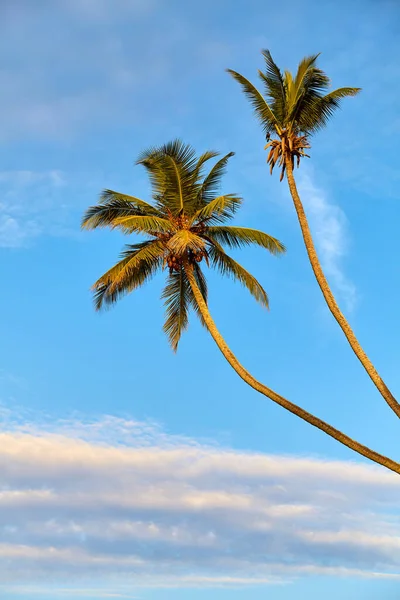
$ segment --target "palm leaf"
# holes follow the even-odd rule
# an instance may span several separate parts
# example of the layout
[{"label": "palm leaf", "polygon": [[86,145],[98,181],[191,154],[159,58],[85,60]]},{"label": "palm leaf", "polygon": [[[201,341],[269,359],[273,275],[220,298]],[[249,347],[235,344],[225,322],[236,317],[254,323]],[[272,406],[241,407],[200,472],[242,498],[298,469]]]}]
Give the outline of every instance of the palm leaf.
[{"label": "palm leaf", "polygon": [[178,272],[173,272],[169,275],[167,284],[163,290],[162,297],[165,300],[164,304],[166,308],[166,319],[163,328],[169,339],[172,349],[176,352],[182,332],[188,327],[188,306],[191,299],[190,288],[186,275],[182,267]]},{"label": "palm leaf", "polygon": [[161,268],[165,252],[165,244],[159,241],[148,240],[141,243],[127,246],[121,255],[122,259],[102,276],[95,283],[92,287],[94,294],[94,301],[96,310],[100,310],[103,306],[113,304],[122,296],[138,288],[154,275],[158,268]]},{"label": "palm leaf", "polygon": [[241,198],[233,194],[227,194],[229,195],[219,196],[211,201],[193,215],[192,220],[194,222],[200,222],[207,221],[207,223],[219,223],[224,221],[233,217],[236,211],[240,206],[242,202]]},{"label": "palm leaf", "polygon": [[[294,84],[293,99],[290,104],[290,110],[288,113],[288,121],[294,124],[298,123],[298,127],[301,131],[305,131],[299,123],[308,112],[311,118],[313,112],[312,109],[316,100],[323,97],[324,93],[329,87],[330,83],[330,79],[322,70],[315,67],[313,62],[306,71],[297,89]],[[312,62],[313,56],[307,59]]]},{"label": "palm leaf", "polygon": [[261,124],[265,134],[275,132],[275,125],[280,123],[277,117],[274,113],[272,109],[262,95],[252,83],[240,74],[232,70],[228,69],[227,72],[231,74],[234,79],[239,82],[246,96],[250,101],[254,109],[255,114]]},{"label": "palm leaf", "polygon": [[89,207],[85,213],[82,220],[82,228],[90,230],[100,227],[112,226],[115,219],[122,217],[137,216],[144,215],[161,216],[155,207],[148,203],[138,198],[106,189],[100,194],[100,200],[99,204]]},{"label": "palm leaf", "polygon": [[193,172],[193,183],[197,183],[199,178],[201,177],[203,167],[204,167],[205,163],[212,159],[217,157],[220,153],[213,151],[207,151],[200,155],[195,168]]},{"label": "palm leaf", "polygon": [[286,112],[286,94],[283,77],[280,70],[273,60],[269,50],[262,50],[262,54],[264,58],[266,66],[266,72],[259,71],[259,75],[265,86],[266,98],[271,100],[271,107],[272,111],[281,125],[283,125]]},{"label": "palm leaf", "polygon": [[235,152],[229,152],[229,153],[216,162],[204,179],[200,189],[199,196],[201,205],[211,202],[217,194],[220,188],[221,180],[226,171],[227,164],[230,158],[234,156]]},{"label": "palm leaf", "polygon": [[357,95],[361,90],[361,88],[356,88],[344,87],[333,91],[322,97],[318,97],[311,101],[304,111],[302,111],[299,121],[299,126],[303,131],[307,131],[308,134],[312,134],[326,126],[329,119],[340,106],[340,103],[343,98]]},{"label": "palm leaf", "polygon": [[277,239],[263,232],[256,229],[232,226],[213,226],[207,228],[207,236],[213,241],[226,245],[230,248],[239,248],[254,244],[263,247],[273,254],[276,255],[286,252],[285,246]]},{"label": "palm leaf", "polygon": [[195,252],[203,250],[205,247],[205,241],[199,236],[192,232],[187,229],[181,229],[176,232],[169,240],[167,244],[167,248],[172,252],[177,255],[182,255],[189,250]]},{"label": "palm leaf", "polygon": [[151,216],[125,216],[121,217],[118,217],[113,220],[111,227],[120,229],[124,234],[141,233],[154,234],[155,232],[160,233],[167,233],[176,230],[174,223],[170,220],[164,218]]},{"label": "palm leaf", "polygon": [[153,195],[160,209],[169,211],[176,215],[180,214],[185,207],[189,213],[197,198],[199,187],[193,180],[198,160],[197,161],[194,149],[180,140],[175,140],[159,148],[151,148],[140,155],[137,163],[143,165],[147,169],[153,189]]},{"label": "palm leaf", "polygon": [[221,274],[232,278],[232,279],[240,281],[257,301],[268,308],[269,304],[268,297],[265,291],[255,277],[253,276],[238,263],[221,249],[213,245],[208,250],[213,266],[219,270]]}]

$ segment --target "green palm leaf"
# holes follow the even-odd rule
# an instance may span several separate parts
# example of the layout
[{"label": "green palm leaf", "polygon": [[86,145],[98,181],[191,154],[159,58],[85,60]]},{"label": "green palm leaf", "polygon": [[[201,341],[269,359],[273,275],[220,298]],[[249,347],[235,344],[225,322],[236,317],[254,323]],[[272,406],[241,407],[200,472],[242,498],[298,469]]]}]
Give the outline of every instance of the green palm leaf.
[{"label": "green palm leaf", "polygon": [[234,79],[239,82],[243,90],[253,107],[256,116],[260,122],[265,134],[275,132],[275,125],[279,124],[279,120],[263,96],[251,82],[235,71],[228,69],[227,72],[231,74]]},{"label": "green palm leaf", "polygon": [[162,267],[165,251],[165,247],[163,242],[149,240],[142,243],[127,246],[121,255],[122,259],[101,277],[95,283],[92,287],[94,294],[94,302],[97,311],[105,306],[113,304],[122,296],[136,289],[141,286],[156,273],[157,270]]},{"label": "green palm leaf", "polygon": [[269,304],[268,297],[264,289],[254,276],[253,276],[237,262],[229,256],[221,249],[213,245],[208,250],[212,265],[219,270],[221,274],[232,278],[232,279],[240,281],[257,301],[268,308]]},{"label": "green palm leaf", "polygon": [[179,140],[175,140],[159,148],[152,148],[142,153],[137,162],[147,168],[153,189],[153,195],[161,209],[167,209],[175,215],[180,214],[184,209],[189,213],[191,206],[196,203],[199,187],[193,181],[193,173],[198,162],[193,148]]},{"label": "green palm leaf", "polygon": [[169,250],[173,253],[177,255],[182,255],[189,250],[195,252],[202,251],[205,247],[205,242],[203,238],[191,232],[187,229],[183,229],[178,231],[170,238],[166,245]]},{"label": "green palm leaf", "polygon": [[215,163],[204,180],[200,188],[199,195],[201,205],[211,202],[217,194],[220,188],[222,178],[226,171],[227,164],[230,158],[234,156],[235,152],[230,152]]},{"label": "green palm leaf", "polygon": [[198,183],[199,178],[202,176],[202,171],[205,164],[207,162],[210,160],[219,156],[219,153],[214,151],[207,151],[200,155],[195,168],[193,172],[193,183]]},{"label": "green palm leaf", "polygon": [[166,319],[163,328],[169,339],[172,348],[176,353],[181,335],[188,325],[188,306],[191,300],[192,293],[183,268],[177,272],[173,272],[169,275],[167,283],[163,291],[162,296],[166,310]]},{"label": "green palm leaf", "polygon": [[232,218],[242,202],[242,199],[234,194],[227,194],[229,195],[220,196],[211,201],[193,215],[192,220],[194,222],[200,222],[207,221],[207,224],[212,223],[219,223]]},{"label": "green palm leaf", "polygon": [[265,86],[266,97],[271,100],[271,109],[280,124],[283,125],[286,114],[286,92],[283,77],[280,70],[273,60],[269,50],[263,50],[262,53],[265,61],[266,69],[265,73],[259,70],[259,75]]},{"label": "green palm leaf", "polygon": [[357,95],[361,90],[361,88],[356,88],[344,87],[333,91],[322,97],[318,97],[309,102],[308,106],[302,112],[299,121],[299,125],[300,129],[310,134],[314,133],[326,126],[329,119],[340,106],[340,103],[343,98]]},{"label": "green palm leaf", "polygon": [[117,228],[126,234],[139,233],[145,233],[149,234],[174,232],[176,228],[170,220],[164,218],[151,216],[122,216],[114,219],[111,226],[113,228]]},{"label": "green palm leaf", "polygon": [[105,227],[112,226],[115,219],[123,217],[146,215],[161,216],[155,207],[148,203],[138,198],[110,190],[104,190],[100,196],[100,200],[99,204],[89,207],[85,213],[82,220],[82,228],[90,230],[100,227]]},{"label": "green palm leaf", "polygon": [[276,255],[286,252],[285,246],[277,239],[261,231],[249,228],[230,226],[213,226],[207,228],[207,235],[212,241],[216,241],[221,244],[225,244],[230,248],[239,248],[253,244],[258,245],[266,249],[273,254]]}]

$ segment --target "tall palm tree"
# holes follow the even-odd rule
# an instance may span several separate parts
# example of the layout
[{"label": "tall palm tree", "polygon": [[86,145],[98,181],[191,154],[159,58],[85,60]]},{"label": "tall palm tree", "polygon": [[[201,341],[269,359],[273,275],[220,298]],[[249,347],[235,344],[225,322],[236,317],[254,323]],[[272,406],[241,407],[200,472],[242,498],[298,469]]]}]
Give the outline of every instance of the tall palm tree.
[{"label": "tall palm tree", "polygon": [[293,172],[295,160],[298,168],[302,157],[310,157],[304,152],[310,148],[309,138],[325,126],[340,104],[342,99],[359,93],[360,88],[343,87],[329,92],[330,78],[315,65],[319,54],[307,57],[300,62],[295,77],[287,70],[283,74],[273,60],[269,50],[262,50],[265,63],[265,72],[258,71],[264,90],[264,95],[248,80],[236,71],[227,70],[241,86],[243,91],[252,104],[256,116],[262,127],[268,142],[264,149],[269,148],[267,162],[270,166],[271,175],[276,164],[281,168],[280,181],[286,175],[310,263],[319,286],[330,310],[342,330],[355,354],[364,367],[369,376],[391,409],[400,417],[400,406],[364,351],[345,317],[339,308],[322,269],[314,244],[304,208],[298,192]]},{"label": "tall palm tree", "polygon": [[206,152],[197,159],[193,149],[178,140],[143,153],[136,162],[146,167],[152,186],[153,203],[149,203],[135,197],[108,190],[102,193],[99,203],[86,211],[81,225],[85,230],[106,227],[117,229],[126,234],[144,234],[146,240],[126,247],[119,262],[98,279],[93,286],[95,305],[97,309],[113,304],[122,296],[140,287],[160,270],[167,270],[167,279],[162,295],[166,309],[165,331],[172,347],[176,351],[182,333],[188,325],[188,312],[191,307],[209,331],[225,358],[241,378],[254,389],[363,456],[400,474],[400,464],[367,448],[281,396],[255,379],[238,361],[219,332],[209,312],[207,301],[207,285],[202,266],[215,267],[221,274],[230,276],[244,285],[259,303],[268,307],[268,297],[260,283],[236,261],[225,252],[224,248],[239,248],[252,244],[261,246],[276,256],[284,252],[284,245],[273,237],[255,229],[226,225],[241,204],[241,198],[234,194],[221,195],[217,192],[231,152],[216,162],[206,176],[202,173],[206,162],[218,155],[214,152]]}]

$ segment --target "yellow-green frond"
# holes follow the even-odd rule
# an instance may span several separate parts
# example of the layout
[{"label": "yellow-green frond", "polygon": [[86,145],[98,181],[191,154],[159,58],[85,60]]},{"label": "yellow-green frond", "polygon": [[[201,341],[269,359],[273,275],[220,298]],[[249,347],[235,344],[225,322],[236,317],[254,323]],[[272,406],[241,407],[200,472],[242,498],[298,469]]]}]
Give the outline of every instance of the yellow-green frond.
[{"label": "yellow-green frond", "polygon": [[261,231],[255,229],[242,227],[230,226],[215,226],[207,228],[207,234],[210,239],[216,241],[220,244],[224,244],[231,248],[239,248],[250,245],[257,245],[266,249],[271,253],[275,255],[281,254],[285,252],[285,246],[277,239]]},{"label": "yellow-green frond", "polygon": [[242,199],[234,194],[228,194],[223,196],[219,196],[211,201],[193,215],[192,219],[193,223],[206,221],[209,224],[222,222],[233,217],[235,213],[242,203]]},{"label": "yellow-green frond", "polygon": [[229,159],[234,156],[235,152],[229,152],[215,163],[203,181],[199,191],[199,201],[201,206],[212,201],[218,194],[221,184],[221,180],[226,171],[226,169]]},{"label": "yellow-green frond", "polygon": [[190,302],[190,287],[182,267],[178,272],[173,271],[168,277],[167,284],[163,290],[162,297],[165,301],[164,303],[166,311],[166,319],[163,328],[169,339],[170,344],[173,350],[177,350],[180,338],[183,332],[188,327],[188,306]]},{"label": "yellow-green frond", "polygon": [[169,240],[167,245],[168,250],[179,256],[182,255],[189,250],[196,252],[203,250],[205,247],[205,241],[199,236],[192,232],[187,229],[183,229],[176,232]]},{"label": "yellow-green frond", "polygon": [[240,74],[232,70],[228,69],[227,71],[241,86],[244,93],[252,105],[256,116],[261,124],[262,127],[265,134],[275,132],[275,124],[279,124],[277,117],[273,112],[272,107],[268,104],[266,100],[256,87],[248,80]]},{"label": "yellow-green frond", "polygon": [[218,269],[220,273],[240,282],[243,286],[244,285],[255,299],[264,306],[268,308],[269,303],[267,294],[261,285],[254,276],[253,276],[237,262],[223,251],[212,245],[209,250],[209,255],[214,267]]},{"label": "yellow-green frond", "polygon": [[83,229],[91,230],[100,227],[106,227],[113,226],[113,223],[116,218],[144,215],[150,216],[161,216],[155,207],[148,203],[138,198],[110,190],[104,190],[101,194],[98,204],[88,208],[83,217],[82,224]]},{"label": "yellow-green frond", "polygon": [[165,251],[165,247],[163,243],[159,241],[146,241],[142,243],[128,246],[122,254],[122,259],[97,280],[92,288],[96,310],[100,310],[103,306],[113,304],[123,295],[136,289],[145,283],[149,278],[153,276],[158,269],[162,267]]},{"label": "yellow-green frond", "polygon": [[149,234],[160,233],[166,233],[176,231],[176,226],[172,221],[164,218],[152,216],[124,216],[115,218],[112,223],[112,228],[117,228],[126,234],[139,233],[145,233]]}]

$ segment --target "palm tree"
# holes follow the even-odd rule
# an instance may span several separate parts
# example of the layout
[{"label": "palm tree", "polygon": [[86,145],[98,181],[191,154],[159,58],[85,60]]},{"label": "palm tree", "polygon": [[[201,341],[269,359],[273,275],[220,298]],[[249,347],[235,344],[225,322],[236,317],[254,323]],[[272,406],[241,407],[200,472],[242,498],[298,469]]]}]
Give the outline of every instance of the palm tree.
[{"label": "palm tree", "polygon": [[267,162],[270,166],[271,175],[276,164],[281,168],[280,182],[286,173],[289,187],[301,229],[308,256],[315,276],[329,309],[341,328],[355,354],[364,367],[369,376],[391,409],[400,417],[400,406],[364,351],[338,305],[328,283],[320,264],[306,216],[297,188],[293,172],[295,160],[298,168],[302,157],[310,157],[305,153],[310,147],[309,138],[325,126],[340,104],[342,98],[359,94],[360,88],[343,87],[329,92],[330,80],[325,73],[315,65],[319,54],[304,58],[300,63],[295,77],[288,71],[282,73],[273,60],[268,50],[262,50],[265,63],[265,72],[259,71],[259,76],[263,84],[265,96],[248,80],[240,74],[232,70],[227,70],[241,86],[243,91],[252,104],[256,116],[262,127],[268,142],[264,149],[269,148]]},{"label": "palm tree", "polygon": [[162,295],[166,309],[165,330],[173,350],[177,349],[181,335],[188,325],[188,312],[191,307],[209,331],[223,355],[241,378],[254,389],[363,456],[400,474],[400,464],[369,449],[281,396],[259,382],[241,365],[219,332],[209,312],[207,301],[207,285],[202,266],[212,267],[243,284],[259,303],[268,308],[268,297],[260,283],[225,251],[223,246],[234,249],[255,243],[276,256],[284,252],[284,245],[273,237],[257,230],[224,224],[233,217],[241,203],[241,198],[234,194],[220,195],[218,191],[221,178],[232,152],[216,162],[205,177],[202,171],[206,162],[218,155],[214,152],[206,152],[197,158],[193,149],[178,140],[144,152],[136,162],[146,168],[151,182],[153,202],[149,203],[135,197],[108,190],[103,191],[98,204],[89,208],[83,218],[82,227],[89,230],[104,226],[119,230],[126,234],[144,234],[146,240],[126,247],[119,261],[95,282],[93,289],[96,310],[115,303],[120,297],[140,287],[160,270],[167,270],[167,279]]}]

